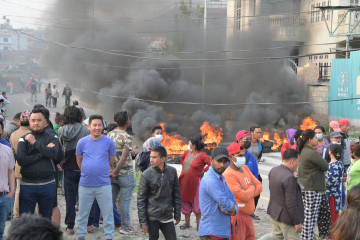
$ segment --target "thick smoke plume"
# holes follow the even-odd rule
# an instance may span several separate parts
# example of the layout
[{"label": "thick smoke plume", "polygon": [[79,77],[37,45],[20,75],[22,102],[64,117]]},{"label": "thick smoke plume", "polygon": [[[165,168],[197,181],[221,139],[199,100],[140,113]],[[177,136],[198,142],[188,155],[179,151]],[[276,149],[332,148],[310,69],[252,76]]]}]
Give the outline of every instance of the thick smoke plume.
[{"label": "thick smoke plume", "polygon": [[[272,30],[264,24],[255,24],[250,30],[225,37],[229,27],[226,15],[210,15],[207,24],[206,41],[204,41],[202,4],[172,1],[161,4],[146,0],[121,2],[113,0],[100,1],[70,0],[59,0],[51,11],[56,12],[53,16],[55,22],[65,28],[51,28],[49,35],[52,40],[87,49],[66,48],[50,44],[46,53],[43,57],[43,63],[56,72],[60,73],[66,82],[77,88],[99,92],[102,94],[83,92],[80,101],[97,106],[99,112],[112,120],[113,113],[120,110],[127,110],[131,115],[131,121],[135,134],[142,139],[146,138],[154,125],[165,122],[168,130],[187,136],[199,134],[199,128],[204,121],[219,125],[225,129],[225,137],[231,140],[238,130],[253,124],[270,125],[280,117],[288,117],[289,125],[295,124],[300,116],[311,112],[311,106],[300,106],[284,105],[280,103],[305,101],[306,97],[303,85],[296,82],[296,76],[283,60],[262,63],[261,57],[289,56],[297,50],[292,48],[282,48],[275,50],[258,50],[260,49],[290,45],[295,42],[279,41],[272,41]],[[185,102],[200,103],[202,102],[215,104],[273,102],[279,103],[275,105],[209,105],[181,104]],[[281,12],[294,12],[298,7],[296,1],[281,1]],[[277,12],[266,12],[278,3],[270,1],[265,5],[258,8],[266,14],[277,14]],[[202,66],[206,66],[205,71],[204,94],[202,98]],[[80,19],[82,21],[58,22],[59,17]],[[164,45],[152,52],[155,43]],[[226,58],[243,58],[246,60],[220,60]],[[218,51],[225,50],[248,49],[248,51]],[[198,59],[220,59],[216,61],[202,61]],[[201,52],[205,49],[218,52]],[[162,102],[183,102],[175,104]],[[150,101],[140,101],[135,99],[144,99]]]}]

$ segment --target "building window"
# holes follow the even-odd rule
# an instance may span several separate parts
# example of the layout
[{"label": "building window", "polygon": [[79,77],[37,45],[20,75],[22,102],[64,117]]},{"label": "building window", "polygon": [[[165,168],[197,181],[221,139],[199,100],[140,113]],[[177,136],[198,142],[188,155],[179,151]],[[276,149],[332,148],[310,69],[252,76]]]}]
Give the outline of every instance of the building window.
[{"label": "building window", "polygon": [[[316,13],[315,22],[320,22],[320,10],[318,9],[316,9]],[[320,7],[320,3],[318,3],[317,2],[316,7]]]},{"label": "building window", "polygon": [[314,23],[315,21],[315,4],[312,4],[311,7],[311,16],[310,23]]}]

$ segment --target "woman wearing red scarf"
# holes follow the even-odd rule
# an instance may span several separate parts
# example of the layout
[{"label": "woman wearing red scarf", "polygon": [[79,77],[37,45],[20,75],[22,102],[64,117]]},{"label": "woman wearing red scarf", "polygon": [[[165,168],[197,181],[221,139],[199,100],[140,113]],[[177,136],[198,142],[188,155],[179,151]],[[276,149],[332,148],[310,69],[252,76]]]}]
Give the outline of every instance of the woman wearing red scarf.
[{"label": "woman wearing red scarf", "polygon": [[[197,222],[197,227],[198,229],[201,217],[199,202],[199,188],[200,182],[203,172],[206,172],[211,164],[211,161],[209,157],[203,150],[205,145],[202,141],[202,137],[198,137],[196,138],[192,138],[189,140],[188,147],[189,150],[184,152],[181,157],[182,172],[179,178],[180,188],[181,192],[182,206],[181,210],[185,217],[185,224],[179,227],[183,230],[190,227],[190,216],[192,212],[195,214]],[[207,164],[207,166],[204,170],[204,168]]]}]

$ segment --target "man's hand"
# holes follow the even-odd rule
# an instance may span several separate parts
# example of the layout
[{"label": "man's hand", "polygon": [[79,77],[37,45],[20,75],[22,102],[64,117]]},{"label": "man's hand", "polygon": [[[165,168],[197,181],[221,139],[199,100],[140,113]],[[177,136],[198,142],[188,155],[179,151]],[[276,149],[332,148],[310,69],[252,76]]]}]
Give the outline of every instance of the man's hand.
[{"label": "man's hand", "polygon": [[57,164],[58,171],[62,171],[63,170],[61,166],[59,165],[61,164]]},{"label": "man's hand", "polygon": [[175,221],[175,225],[179,224],[180,220],[180,219],[176,220]]},{"label": "man's hand", "polygon": [[8,193],[7,197],[8,195],[8,198],[12,199],[14,196],[14,192],[9,192],[11,193]]},{"label": "man's hand", "polygon": [[295,232],[297,233],[301,233],[302,231],[302,224],[297,224],[299,225],[295,225]]},{"label": "man's hand", "polygon": [[51,142],[46,146],[50,148],[51,148],[55,147],[55,144]]},{"label": "man's hand", "polygon": [[35,135],[29,134],[27,136],[26,134],[25,140],[31,144],[33,145],[36,141],[35,137],[33,136]]},{"label": "man's hand", "polygon": [[231,210],[227,211],[222,210],[220,206],[220,204],[218,204],[218,207],[221,212],[225,214],[230,216],[234,216],[236,215],[236,211],[235,206],[236,208],[235,203],[233,206]]},{"label": "man's hand", "polygon": [[110,177],[110,180],[112,181],[117,177],[117,173],[116,175],[113,169],[110,169],[109,173]]},{"label": "man's hand", "polygon": [[141,231],[145,234],[149,233],[148,232],[148,228],[150,227],[146,226],[143,226],[145,227],[142,227]]}]

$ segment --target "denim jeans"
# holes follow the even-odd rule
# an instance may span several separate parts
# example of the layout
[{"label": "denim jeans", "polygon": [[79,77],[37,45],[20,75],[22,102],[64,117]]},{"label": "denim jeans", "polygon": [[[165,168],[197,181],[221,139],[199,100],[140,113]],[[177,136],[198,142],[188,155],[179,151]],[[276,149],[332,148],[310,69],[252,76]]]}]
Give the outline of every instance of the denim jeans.
[{"label": "denim jeans", "polygon": [[159,229],[161,230],[166,240],[176,240],[176,232],[174,224],[174,222],[172,221],[168,223],[162,223],[159,221],[153,221],[149,220],[148,222],[149,226],[149,240],[155,240],[159,239]]},{"label": "denim jeans", "polygon": [[[74,228],[76,215],[75,206],[77,202],[78,196],[78,189],[80,178],[81,172],[77,171],[68,171],[64,170],[63,172],[64,176],[63,180],[63,184],[65,191],[66,211],[65,220],[65,224],[67,228],[72,229]],[[88,220],[88,225],[93,225],[94,220],[95,206],[95,200],[94,203],[91,209]]]},{"label": "denim jeans", "polygon": [[46,101],[46,106],[52,107],[51,106],[51,102],[52,96],[51,95],[47,95],[45,99]]},{"label": "denim jeans", "polygon": [[120,193],[121,208],[120,211],[121,211],[122,225],[124,227],[129,227],[130,225],[130,205],[133,191],[136,185],[136,180],[133,174],[129,174],[125,175],[120,175],[115,178],[111,183],[112,189],[112,196],[113,204],[115,203],[118,195]]},{"label": "denim jeans", "polygon": [[3,236],[5,227],[5,223],[7,219],[10,210],[11,202],[11,198],[10,200],[6,194],[5,196],[1,197],[0,198],[0,240],[3,240]]},{"label": "denim jeans", "polygon": [[90,211],[94,201],[96,199],[102,213],[103,219],[103,226],[105,234],[105,239],[113,239],[114,226],[113,205],[110,197],[111,195],[111,185],[104,185],[106,186],[92,187],[79,186],[79,210],[77,218],[78,228],[78,238],[85,238],[87,228],[86,228]]},{"label": "denim jeans", "polygon": [[20,215],[26,213],[34,214],[36,203],[38,203],[39,211],[40,215],[51,220],[52,213],[56,199],[57,195],[56,184],[55,182],[43,185],[35,185],[37,186],[29,185],[20,185],[20,189],[19,206]]},{"label": "denim jeans", "polygon": [[[96,200],[95,199],[92,209],[93,213],[93,217],[89,217],[89,223],[92,223],[89,225],[92,225],[98,227],[99,227],[99,223],[100,215],[101,212],[98,204]],[[114,221],[115,225],[120,225],[122,221],[120,216],[117,210],[116,204],[114,204],[113,209]],[[91,213],[90,214],[91,216]]]}]

